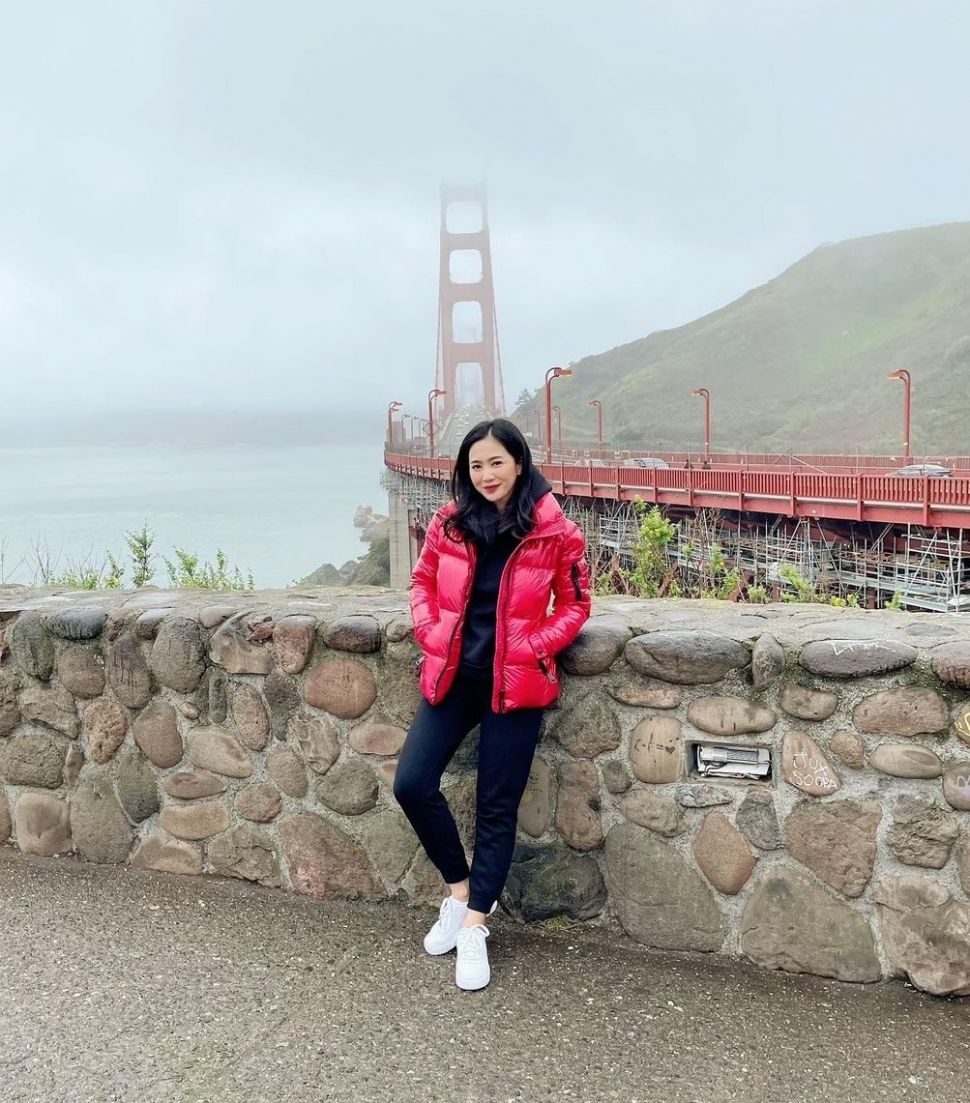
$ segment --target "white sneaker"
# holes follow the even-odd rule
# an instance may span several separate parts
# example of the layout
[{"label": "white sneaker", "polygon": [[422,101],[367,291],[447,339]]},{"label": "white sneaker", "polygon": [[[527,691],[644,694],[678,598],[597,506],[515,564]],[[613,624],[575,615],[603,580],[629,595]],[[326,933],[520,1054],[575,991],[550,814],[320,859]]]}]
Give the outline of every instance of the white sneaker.
[{"label": "white sneaker", "polygon": [[440,907],[439,918],[424,937],[424,948],[429,955],[440,955],[448,952],[455,948],[457,935],[467,914],[468,909],[467,904],[449,895],[443,901]]},{"label": "white sneaker", "polygon": [[479,924],[473,927],[459,929],[456,938],[457,953],[455,978],[457,987],[463,990],[470,991],[481,989],[488,985],[490,978],[490,970],[487,953],[486,940],[490,933],[486,926]]},{"label": "white sneaker", "polygon": [[[467,915],[468,905],[452,896],[444,898],[439,911],[439,918],[425,936],[424,947],[428,954],[437,956],[448,952],[455,948],[457,934]],[[498,905],[498,901],[494,901],[488,913],[490,915],[494,913]]]}]

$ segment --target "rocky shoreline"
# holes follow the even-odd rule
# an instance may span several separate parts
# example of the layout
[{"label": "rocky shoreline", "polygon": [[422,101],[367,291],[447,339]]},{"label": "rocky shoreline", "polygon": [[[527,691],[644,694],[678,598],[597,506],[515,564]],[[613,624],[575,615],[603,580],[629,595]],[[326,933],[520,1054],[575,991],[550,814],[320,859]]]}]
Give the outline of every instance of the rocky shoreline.
[{"label": "rocky shoreline", "polygon": [[339,568],[331,563],[324,563],[297,584],[303,586],[342,587],[363,585],[386,586],[390,583],[389,517],[375,514],[371,506],[359,506],[355,512],[353,524],[361,531],[360,540],[368,545],[368,552],[354,560],[349,560]]}]

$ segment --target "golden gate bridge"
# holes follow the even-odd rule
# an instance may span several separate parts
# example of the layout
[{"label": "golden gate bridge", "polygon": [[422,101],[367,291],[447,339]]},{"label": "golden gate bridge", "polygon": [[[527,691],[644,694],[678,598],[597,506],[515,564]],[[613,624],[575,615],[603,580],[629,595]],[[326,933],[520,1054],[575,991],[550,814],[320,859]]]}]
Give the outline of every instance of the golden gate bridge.
[{"label": "golden gate bridge", "polygon": [[[574,445],[553,432],[552,384],[571,370],[550,367],[545,379],[545,433],[540,416],[521,426],[532,444],[538,464],[569,515],[584,529],[594,566],[631,560],[641,524],[637,502],[657,506],[678,528],[667,552],[670,565],[685,574],[702,571],[713,550],[738,574],[737,596],[755,584],[777,598],[791,588],[791,570],[818,591],[873,607],[895,599],[907,608],[955,612],[970,606],[970,457],[925,456],[914,462],[909,443],[910,373],[891,373],[904,384],[902,459],[888,456],[764,454],[713,450],[710,446],[710,394],[704,387],[693,391],[706,402],[704,449],[672,452],[618,450],[603,440],[603,406],[597,401],[598,432],[595,446]],[[430,517],[447,498],[453,453],[466,430],[478,420],[505,412],[484,187],[445,188],[441,196],[439,307],[435,384],[428,395],[427,419],[399,413],[401,402],[389,403],[384,481],[389,493],[392,523],[392,585],[405,585]],[[454,208],[464,211],[465,223],[451,220]]]}]

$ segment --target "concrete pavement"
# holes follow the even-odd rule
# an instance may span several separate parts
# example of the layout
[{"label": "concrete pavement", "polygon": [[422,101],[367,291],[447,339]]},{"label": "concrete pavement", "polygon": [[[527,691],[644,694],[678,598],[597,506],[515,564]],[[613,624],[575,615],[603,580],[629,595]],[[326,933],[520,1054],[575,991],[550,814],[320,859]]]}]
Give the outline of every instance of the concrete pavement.
[{"label": "concrete pavement", "polygon": [[934,1102],[964,1097],[970,1058],[970,1001],[934,1000],[898,982],[862,987],[767,972],[730,961],[647,952],[611,929],[522,928],[501,917],[491,923],[492,985],[481,993],[462,993],[453,986],[453,957],[428,959],[419,943],[432,914],[388,902],[340,901],[321,903],[235,881],[183,878],[84,864],[70,859],[34,860],[0,847],[0,1102],[5,1103],[302,1103],[306,1101],[470,1103],[546,1100],[696,1103],[844,1100]]}]

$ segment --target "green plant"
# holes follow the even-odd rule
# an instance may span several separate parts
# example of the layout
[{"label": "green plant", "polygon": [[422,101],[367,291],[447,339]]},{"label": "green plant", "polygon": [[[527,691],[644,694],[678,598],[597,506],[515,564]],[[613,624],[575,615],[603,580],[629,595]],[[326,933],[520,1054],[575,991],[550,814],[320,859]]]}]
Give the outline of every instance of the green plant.
[{"label": "green plant", "polygon": [[829,598],[827,603],[837,607],[854,608],[860,608],[856,594],[851,593],[844,597],[836,596]]},{"label": "green plant", "polygon": [[812,584],[802,576],[795,566],[786,563],[780,565],[779,572],[783,580],[791,587],[794,592],[786,592],[781,595],[784,602],[793,603],[810,603],[818,600],[818,596]]},{"label": "green plant", "polygon": [[227,556],[221,549],[217,549],[215,566],[206,561],[200,562],[200,556],[176,547],[174,551],[176,562],[164,558],[171,585],[176,588],[211,589],[238,591],[254,590],[254,583],[251,571],[244,577],[239,567],[230,564]]},{"label": "green plant", "polygon": [[728,571],[727,564],[722,548],[719,543],[715,542],[709,546],[707,566],[709,574],[708,585],[702,585],[701,596],[721,600],[732,600],[737,594],[741,586],[741,578],[738,569]]},{"label": "green plant", "polygon": [[624,579],[632,592],[641,597],[658,597],[664,583],[666,592],[670,593],[672,582],[666,558],[666,549],[676,533],[676,525],[664,518],[657,506],[648,509],[642,499],[636,499],[636,509],[641,521],[636,544],[633,550],[634,566],[631,570],[623,572]]},{"label": "green plant", "polygon": [[751,585],[747,587],[746,596],[746,600],[751,603],[767,604],[769,600],[769,596],[767,590],[764,586],[756,585]]},{"label": "green plant", "polygon": [[154,574],[154,567],[157,557],[151,551],[154,540],[154,535],[148,527],[146,520],[140,531],[125,533],[125,539],[133,567],[132,584],[137,588],[147,585],[151,581]]},{"label": "green plant", "polygon": [[547,919],[538,921],[533,928],[545,932],[554,932],[556,933],[568,931],[573,929],[578,925],[575,921],[564,915],[556,915]]},{"label": "green plant", "polygon": [[42,580],[41,584],[45,586],[81,590],[116,589],[122,586],[124,569],[109,551],[104,562],[99,567],[86,562],[68,564],[64,571],[48,573]]},{"label": "green plant", "polygon": [[[110,551],[100,563],[92,561],[91,553],[79,560],[70,560],[60,569],[60,554],[50,548],[43,538],[34,541],[29,561],[33,576],[33,585],[52,587],[91,590],[120,588],[124,582],[125,569]],[[254,590],[254,580],[251,570],[244,575],[238,566],[232,564],[221,549],[217,550],[215,565],[202,561],[198,555],[175,548],[175,562],[164,559],[172,585],[181,587],[232,590]],[[152,580],[158,556],[152,551],[155,537],[145,521],[140,530],[124,534],[132,566],[132,583],[136,588],[146,585]],[[3,565],[2,555],[4,548],[0,544],[0,569]]]},{"label": "green plant", "polygon": [[898,590],[895,590],[890,601],[883,604],[885,609],[901,611],[903,608],[902,592]]},{"label": "green plant", "polygon": [[816,589],[809,581],[805,579],[792,564],[781,564],[780,573],[783,580],[791,587],[794,592],[787,592],[782,594],[782,600],[789,603],[820,603],[842,608],[860,609],[858,597],[855,593],[849,593],[844,596],[829,596],[823,591]]},{"label": "green plant", "polygon": [[733,570],[724,573],[717,586],[714,592],[714,596],[720,600],[732,600],[739,590],[741,586],[741,579],[738,570]]}]

